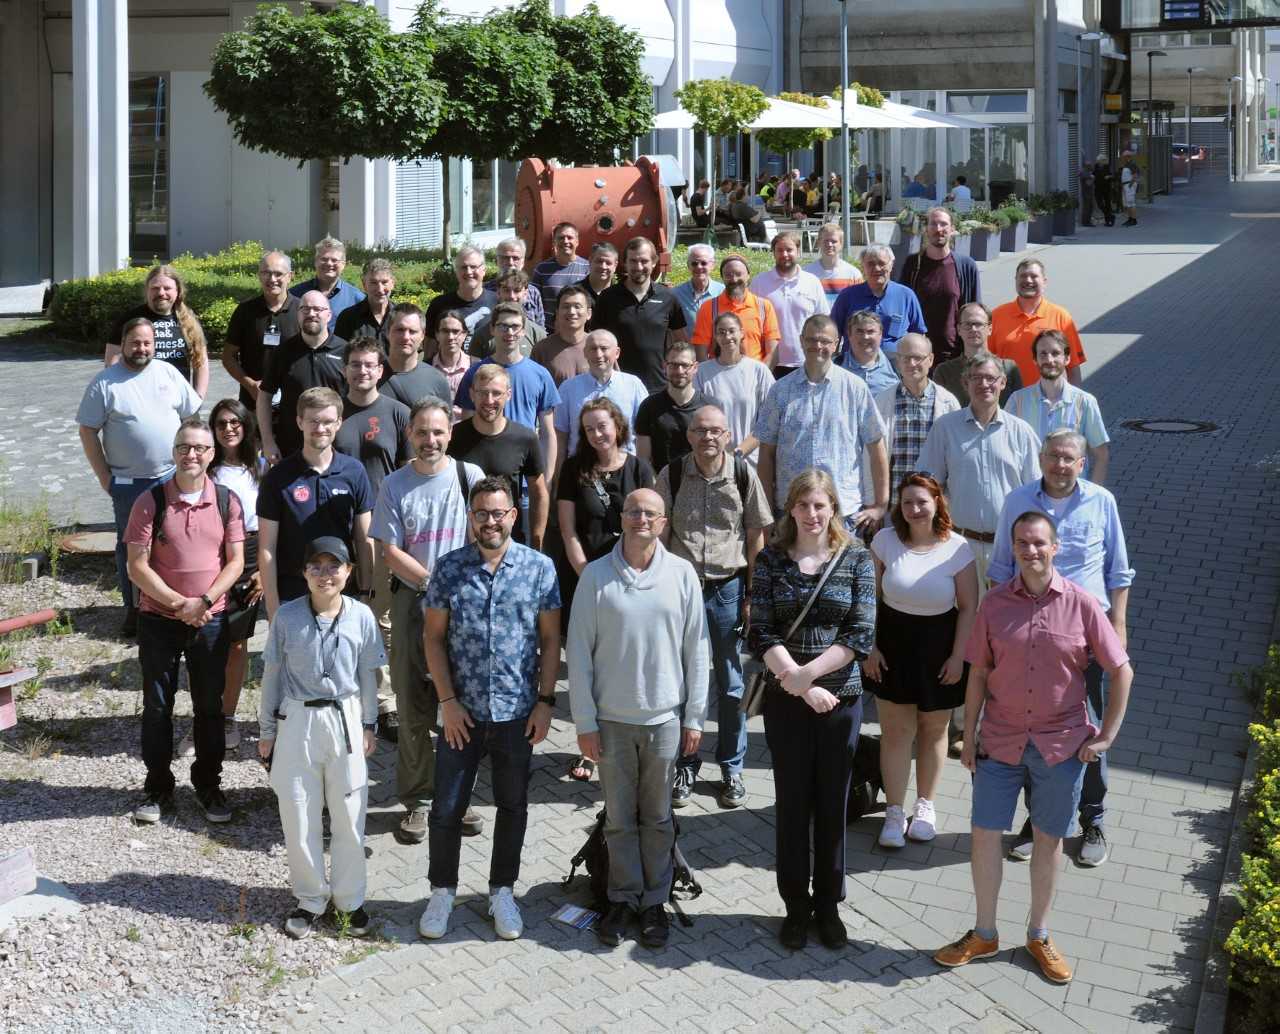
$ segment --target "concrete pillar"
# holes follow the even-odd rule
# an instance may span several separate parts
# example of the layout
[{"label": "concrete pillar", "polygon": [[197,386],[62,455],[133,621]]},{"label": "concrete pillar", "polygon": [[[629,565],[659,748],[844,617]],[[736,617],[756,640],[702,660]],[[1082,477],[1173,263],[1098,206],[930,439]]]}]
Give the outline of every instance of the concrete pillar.
[{"label": "concrete pillar", "polygon": [[99,264],[102,271],[123,268],[129,259],[130,212],[130,186],[128,164],[129,131],[128,64],[129,53],[127,0],[101,0],[99,11],[100,48],[99,101],[100,128],[99,137]]},{"label": "concrete pillar", "polygon": [[376,241],[374,179],[372,168],[374,162],[361,158],[353,158],[339,167],[339,206],[338,235],[344,241],[351,244],[370,245]]},{"label": "concrete pillar", "polygon": [[[673,110],[677,105],[674,93],[692,77],[691,18],[692,0],[667,0],[668,10],[672,20],[674,32],[673,61],[665,83],[658,85],[658,111]],[[696,141],[692,130],[677,130],[660,133],[660,141],[674,137],[675,146],[673,151],[691,186],[689,193],[696,189],[695,166]]]},{"label": "concrete pillar", "polygon": [[100,269],[99,235],[99,7],[97,0],[74,0],[72,21],[73,163],[73,276],[79,278],[95,275]]},{"label": "concrete pillar", "polygon": [[372,169],[374,201],[374,239],[378,244],[394,242],[397,234],[396,213],[396,174],[397,164],[389,160],[377,160],[372,163]]}]

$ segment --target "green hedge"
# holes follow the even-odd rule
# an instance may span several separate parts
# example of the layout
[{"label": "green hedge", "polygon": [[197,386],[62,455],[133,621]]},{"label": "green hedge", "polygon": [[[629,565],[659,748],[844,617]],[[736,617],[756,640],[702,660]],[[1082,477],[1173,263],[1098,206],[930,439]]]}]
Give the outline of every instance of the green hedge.
[{"label": "green hedge", "polygon": [[[188,302],[200,319],[213,350],[219,349],[235,305],[260,291],[256,270],[264,247],[258,242],[241,242],[215,254],[197,257],[186,253],[171,260],[186,283]],[[101,344],[115,319],[143,300],[143,282],[150,267],[131,267],[85,279],[68,281],[58,285],[49,311],[53,329],[59,337],[84,342],[95,351]],[[394,263],[396,275],[395,301],[411,301],[425,308],[429,301],[457,284],[450,264],[443,261],[439,250],[415,249],[370,249],[349,245],[344,278],[358,286],[362,264],[373,255],[385,256]],[[312,252],[309,247],[290,250],[295,283],[312,276]],[[667,283],[675,284],[688,279],[686,246],[676,249]],[[753,274],[772,266],[770,253],[753,250],[746,255]],[[487,276],[496,275],[496,266],[489,265]]]},{"label": "green hedge", "polygon": [[1241,888],[1238,898],[1244,913],[1228,937],[1224,947],[1231,957],[1231,984],[1246,998],[1246,1013],[1238,1027],[1239,1031],[1262,1033],[1276,1030],[1276,1016],[1280,1014],[1280,645],[1271,645],[1266,663],[1251,674],[1244,684],[1257,703],[1260,721],[1249,726],[1249,732],[1257,747],[1255,779],[1244,823],[1247,840],[1242,865]]}]

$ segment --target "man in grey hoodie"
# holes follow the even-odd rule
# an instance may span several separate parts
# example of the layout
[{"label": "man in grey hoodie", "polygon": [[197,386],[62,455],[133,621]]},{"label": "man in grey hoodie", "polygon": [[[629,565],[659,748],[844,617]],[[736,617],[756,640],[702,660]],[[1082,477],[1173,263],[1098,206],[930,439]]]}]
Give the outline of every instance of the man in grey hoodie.
[{"label": "man in grey hoodie", "polygon": [[608,911],[596,928],[599,939],[613,947],[621,943],[632,916],[639,911],[642,944],[661,948],[668,940],[669,919],[664,906],[670,895],[674,838],[671,795],[676,759],[698,750],[707,700],[709,666],[701,588],[692,564],[668,552],[659,541],[666,519],[663,499],[651,489],[638,489],[624,499],[622,537],[611,554],[586,565],[572,607],[567,643],[571,708],[582,755],[597,762],[607,815],[605,834],[609,850]]}]

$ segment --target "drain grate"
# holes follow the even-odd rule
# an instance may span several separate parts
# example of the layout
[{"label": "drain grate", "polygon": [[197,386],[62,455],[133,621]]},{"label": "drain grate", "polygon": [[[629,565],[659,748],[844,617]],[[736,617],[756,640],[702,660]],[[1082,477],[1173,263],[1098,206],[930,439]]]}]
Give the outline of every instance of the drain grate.
[{"label": "drain grate", "polygon": [[1157,434],[1200,434],[1211,433],[1219,430],[1219,425],[1213,422],[1178,419],[1138,419],[1122,421],[1121,426],[1139,432]]}]

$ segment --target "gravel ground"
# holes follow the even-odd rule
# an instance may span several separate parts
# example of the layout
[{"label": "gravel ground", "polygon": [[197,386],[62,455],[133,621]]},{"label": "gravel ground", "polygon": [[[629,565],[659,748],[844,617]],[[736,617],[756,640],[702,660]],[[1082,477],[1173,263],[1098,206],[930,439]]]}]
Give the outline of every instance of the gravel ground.
[{"label": "gravel ground", "polygon": [[[71,617],[69,633],[21,633],[3,638],[19,663],[40,667],[44,673],[35,691],[30,683],[18,692],[18,727],[0,733],[0,851],[31,846],[42,874],[65,884],[85,907],[77,914],[18,921],[0,935],[0,1031],[149,1031],[258,1030],[276,1026],[283,1012],[310,1008],[279,989],[357,959],[387,942],[342,940],[329,931],[299,943],[285,937],[278,926],[295,902],[287,888],[287,866],[275,799],[256,760],[256,722],[242,722],[243,743],[223,764],[223,786],[236,817],[229,826],[211,827],[197,810],[185,761],[175,761],[177,812],[155,827],[136,827],[129,816],[146,774],[139,757],[141,697],[135,646],[114,639],[121,613],[109,558],[63,558],[58,582],[47,576],[26,585],[0,585],[0,616],[53,607]],[[252,675],[238,711],[251,716],[257,704]],[[190,698],[183,692],[176,713],[190,717]],[[177,736],[187,731],[186,719],[177,720]]]}]

